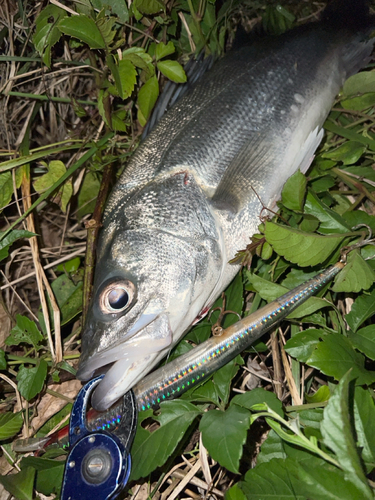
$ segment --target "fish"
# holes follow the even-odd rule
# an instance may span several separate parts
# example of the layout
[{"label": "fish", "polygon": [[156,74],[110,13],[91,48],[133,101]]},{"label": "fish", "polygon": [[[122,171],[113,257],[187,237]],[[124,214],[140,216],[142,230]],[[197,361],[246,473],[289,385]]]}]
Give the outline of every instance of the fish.
[{"label": "fish", "polygon": [[165,357],[191,326],[205,316],[216,299],[238,272],[239,266],[228,263],[257,230],[262,203],[270,209],[274,206],[287,179],[299,169],[305,173],[323,136],[323,124],[344,81],[370,61],[374,40],[369,36],[375,24],[363,0],[335,0],[324,12],[321,20],[298,27],[277,37],[263,37],[228,53],[199,78],[160,120],[135,152],[111,193],[104,213],[98,245],[93,294],[82,336],[81,356],[77,378],[83,381],[91,379],[98,370],[110,367],[92,395],[91,405],[98,411],[105,410],[149,373]]}]

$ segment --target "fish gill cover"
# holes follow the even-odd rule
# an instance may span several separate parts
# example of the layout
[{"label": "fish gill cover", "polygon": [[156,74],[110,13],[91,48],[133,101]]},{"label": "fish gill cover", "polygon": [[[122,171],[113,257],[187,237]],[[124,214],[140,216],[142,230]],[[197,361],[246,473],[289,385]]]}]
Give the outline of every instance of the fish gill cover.
[{"label": "fish gill cover", "polygon": [[[318,19],[324,4],[261,2],[248,3],[183,1],[176,5],[157,0],[99,1],[28,6],[23,10],[11,3],[2,17],[1,143],[0,196],[3,213],[0,251],[2,262],[0,350],[2,409],[0,420],[2,485],[17,499],[32,499],[38,494],[59,496],[65,450],[51,448],[41,457],[24,457],[11,450],[13,438],[41,436],[64,424],[81,383],[75,379],[83,324],[91,291],[94,244],[106,196],[133,153],[166,79],[182,86],[186,78],[183,67],[192,53],[220,56],[232,45],[236,26],[242,23],[248,31],[261,23],[263,32],[278,35],[298,24]],[[373,247],[368,245],[349,254],[349,262],[332,287],[308,302],[272,333],[178,400],[162,403],[160,410],[142,412],[133,451],[133,471],[128,496],[141,492],[151,496],[206,495],[232,498],[337,498],[373,498],[372,476],[375,463],[373,383],[375,329],[371,319],[375,312]],[[367,237],[375,228],[374,205],[374,129],[375,79],[370,62],[367,69],[347,80],[324,126],[326,134],[308,171],[296,173],[286,182],[278,205],[279,215],[271,221],[270,206],[258,209],[253,233],[243,226],[245,244],[237,245],[236,263],[245,265],[226,291],[226,309],[245,315],[308,279],[321,268],[337,260],[340,247]],[[218,309],[199,323],[171,350],[169,361],[207,339],[220,315]],[[363,2],[341,1],[325,13],[327,30],[340,24],[333,10],[343,7],[359,38],[366,43],[368,24],[358,10]],[[249,185],[241,170],[232,172],[232,191],[222,182],[223,203],[216,193],[216,207],[241,207],[242,186]],[[232,77],[222,61],[216,68],[217,81]],[[226,314],[220,324],[225,327],[237,321],[237,315]],[[359,55],[354,46],[345,53],[349,62]],[[322,74],[323,86],[328,85],[326,72]],[[166,128],[166,142],[174,130]],[[211,307],[222,306],[221,297]]]}]

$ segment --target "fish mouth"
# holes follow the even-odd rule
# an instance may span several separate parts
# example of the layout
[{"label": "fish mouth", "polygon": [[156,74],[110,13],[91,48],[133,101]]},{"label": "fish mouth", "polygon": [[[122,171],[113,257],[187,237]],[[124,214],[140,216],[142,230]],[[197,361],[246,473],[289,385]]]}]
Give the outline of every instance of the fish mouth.
[{"label": "fish mouth", "polygon": [[172,342],[172,333],[167,315],[163,314],[156,315],[142,315],[129,331],[126,337],[132,332],[132,337],[118,345],[104,351],[95,354],[84,361],[78,369],[77,378],[84,381],[92,378],[95,371],[111,365],[105,375],[92,394],[91,405],[98,411],[104,411],[122,396],[144,376],[145,376],[163,355],[161,351],[169,348]]}]

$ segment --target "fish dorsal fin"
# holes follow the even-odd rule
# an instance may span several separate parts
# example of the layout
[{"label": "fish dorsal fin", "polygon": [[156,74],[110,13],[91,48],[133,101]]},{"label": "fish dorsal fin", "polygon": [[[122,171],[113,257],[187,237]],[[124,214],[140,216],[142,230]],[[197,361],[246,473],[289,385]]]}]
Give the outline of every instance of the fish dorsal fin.
[{"label": "fish dorsal fin", "polygon": [[204,57],[204,52],[201,52],[197,58],[191,57],[184,68],[187,78],[187,82],[182,84],[175,83],[169,80],[166,84],[160,96],[142,133],[142,140],[144,140],[166,112],[179,101],[202,76],[204,74],[212,67],[214,60],[213,56]]},{"label": "fish dorsal fin", "polygon": [[250,202],[249,197],[257,195],[272,205],[280,196],[282,187],[286,180],[299,169],[304,173],[307,171],[314,157],[314,153],[323,137],[323,131],[319,126],[309,132],[303,143],[291,139],[290,143],[283,149],[283,144],[287,142],[281,137],[271,140],[264,140],[261,135],[254,139],[243,147],[224,174],[211,201],[216,205],[230,211],[238,212]]}]

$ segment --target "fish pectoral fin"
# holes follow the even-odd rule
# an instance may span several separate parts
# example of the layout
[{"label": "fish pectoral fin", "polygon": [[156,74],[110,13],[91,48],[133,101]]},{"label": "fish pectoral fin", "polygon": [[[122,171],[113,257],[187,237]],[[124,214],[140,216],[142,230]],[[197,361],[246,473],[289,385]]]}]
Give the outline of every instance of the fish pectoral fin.
[{"label": "fish pectoral fin", "polygon": [[290,144],[283,146],[284,138],[280,136],[268,141],[263,140],[259,135],[251,141],[238,153],[225,172],[213,196],[212,201],[219,209],[226,210],[230,212],[237,213],[245,206],[259,198],[260,209],[262,196],[273,203],[279,198],[284,182],[299,169],[304,173],[308,170],[314,157],[315,151],[323,138],[323,131],[320,126],[316,126],[301,138],[297,134],[291,133]]}]

